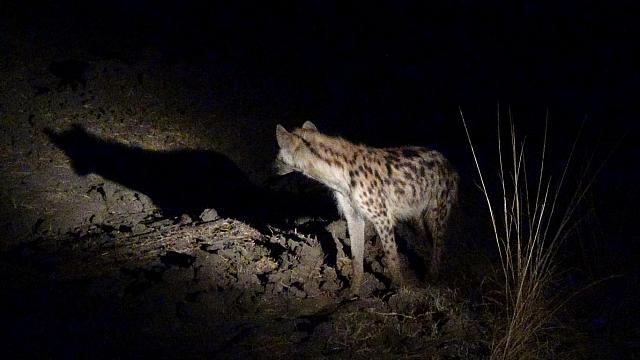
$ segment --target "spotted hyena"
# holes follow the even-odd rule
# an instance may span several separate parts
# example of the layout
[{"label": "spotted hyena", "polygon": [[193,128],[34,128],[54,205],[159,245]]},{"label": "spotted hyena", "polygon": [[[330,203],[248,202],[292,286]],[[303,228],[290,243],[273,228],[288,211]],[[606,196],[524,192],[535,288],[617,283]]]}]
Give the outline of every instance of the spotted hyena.
[{"label": "spotted hyena", "polygon": [[280,149],[275,163],[279,175],[297,171],[326,185],[333,191],[338,206],[347,221],[353,259],[353,273],[352,290],[358,292],[363,276],[364,237],[365,220],[373,224],[384,248],[386,265],[391,279],[396,287],[402,283],[394,234],[394,228],[398,221],[408,220],[413,223],[421,237],[426,237],[426,228],[430,231],[433,242],[432,247],[431,271],[436,272],[439,268],[447,219],[457,197],[458,175],[441,153],[421,147],[375,148],[354,144],[341,138],[329,136],[319,132],[314,124],[308,121],[301,127],[290,133],[279,124],[276,130],[277,142]]}]

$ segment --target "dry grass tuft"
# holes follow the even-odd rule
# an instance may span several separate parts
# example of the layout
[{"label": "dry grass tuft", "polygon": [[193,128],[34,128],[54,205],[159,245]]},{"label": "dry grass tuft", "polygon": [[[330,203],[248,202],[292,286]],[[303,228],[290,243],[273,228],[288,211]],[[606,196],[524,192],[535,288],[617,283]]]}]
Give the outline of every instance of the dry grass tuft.
[{"label": "dry grass tuft", "polygon": [[499,255],[504,299],[501,303],[498,325],[495,330],[491,348],[491,359],[513,359],[536,358],[545,347],[542,335],[553,316],[571,296],[564,294],[548,296],[548,291],[557,275],[558,249],[577,224],[576,211],[593,182],[595,175],[589,181],[585,181],[589,166],[585,167],[573,194],[566,203],[558,199],[565,194],[564,188],[580,132],[576,137],[559,179],[553,177],[545,167],[545,157],[547,150],[547,126],[546,122],[539,164],[535,173],[527,173],[531,160],[527,158],[525,151],[525,141],[518,138],[510,115],[510,145],[505,150],[501,138],[500,121],[498,116],[499,190],[497,194],[489,193],[463,114],[460,112],[480,181],[480,188],[485,198]]}]

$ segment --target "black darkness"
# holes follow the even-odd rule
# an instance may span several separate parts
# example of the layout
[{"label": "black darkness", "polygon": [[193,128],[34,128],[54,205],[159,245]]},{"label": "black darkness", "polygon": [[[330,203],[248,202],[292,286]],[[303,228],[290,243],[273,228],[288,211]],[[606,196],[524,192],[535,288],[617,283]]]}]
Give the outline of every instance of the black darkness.
[{"label": "black darkness", "polygon": [[[636,23],[639,9],[633,2],[616,1],[604,4],[576,1],[515,3],[456,1],[438,3],[399,1],[370,6],[340,2],[311,1],[298,3],[278,2],[267,5],[248,2],[65,1],[34,6],[4,3],[2,11],[28,35],[70,50],[81,48],[100,58],[112,58],[129,62],[140,61],[142,47],[161,50],[167,63],[192,64],[191,76],[216,76],[232,84],[213,100],[194,90],[190,97],[203,108],[221,108],[233,114],[253,113],[294,126],[302,119],[313,119],[331,132],[378,146],[409,143],[427,144],[447,151],[462,162],[470,159],[460,134],[459,108],[463,110],[477,139],[492,139],[498,103],[506,114],[510,108],[524,134],[540,130],[548,109],[552,132],[562,139],[577,132],[581,120],[586,119],[586,131],[595,135],[609,150],[626,134],[633,137],[638,132],[636,101],[640,85],[636,56],[638,31]],[[638,151],[626,147],[617,157]],[[65,36],[55,35],[63,28]]]},{"label": "black darkness", "polygon": [[608,168],[613,181],[638,177],[637,170],[624,166],[639,155],[633,144],[638,130],[636,101],[640,90],[640,73],[635,56],[640,30],[636,23],[640,10],[634,2],[618,1],[601,4],[579,1],[502,3],[497,1],[387,2],[374,6],[341,2],[310,1],[297,3],[277,2],[268,5],[244,2],[63,1],[36,5],[3,3],[2,12],[24,33],[35,39],[44,39],[64,49],[85,49],[98,58],[112,58],[131,63],[141,60],[143,48],[159,49],[168,64],[191,64],[191,77],[215,76],[231,84],[213,98],[194,89],[191,101],[205,110],[218,107],[231,114],[260,113],[266,120],[296,127],[301,119],[313,119],[329,132],[377,146],[412,144],[430,145],[447,152],[463,168],[470,161],[457,110],[462,109],[480,146],[493,144],[498,104],[505,119],[510,109],[522,134],[540,134],[548,111],[552,136],[557,136],[559,145],[575,133],[584,119],[588,141],[601,143],[605,152],[621,145]]},{"label": "black darkness", "polygon": [[[640,85],[640,67],[636,53],[640,50],[640,6],[634,1],[593,2],[581,1],[443,1],[356,3],[344,1],[258,2],[232,1],[216,2],[174,1],[170,2],[113,0],[109,1],[61,1],[41,3],[0,2],[0,15],[15,24],[17,31],[67,49],[83,48],[98,58],[114,58],[131,64],[142,60],[142,48],[152,48],[162,52],[164,64],[186,66],[194,78],[211,76],[223,79],[231,85],[214,100],[195,89],[190,96],[203,110],[221,108],[228,114],[252,113],[260,121],[295,127],[310,118],[328,132],[376,146],[414,144],[431,146],[444,152],[466,178],[467,188],[473,190],[474,168],[458,112],[462,109],[486,167],[494,168],[496,121],[499,103],[501,117],[506,120],[509,108],[520,132],[539,142],[546,114],[549,114],[550,146],[562,159],[584,120],[583,140],[578,162],[591,150],[601,162],[610,151],[614,151],[595,183],[593,197],[604,231],[609,234],[605,250],[620,266],[622,277],[638,273],[638,236],[631,224],[637,211],[640,151],[637,146]],[[626,285],[612,285],[609,296],[615,299]],[[154,192],[162,193],[163,184],[155,184]],[[570,266],[578,266],[583,259],[577,256]],[[275,152],[275,135],[272,148],[264,150]]]}]

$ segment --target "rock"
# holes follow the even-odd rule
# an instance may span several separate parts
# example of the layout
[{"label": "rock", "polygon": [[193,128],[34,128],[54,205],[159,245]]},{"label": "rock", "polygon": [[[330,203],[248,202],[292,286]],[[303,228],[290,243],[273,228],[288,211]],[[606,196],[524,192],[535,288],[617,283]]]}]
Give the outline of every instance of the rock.
[{"label": "rock", "polygon": [[337,270],[342,276],[347,277],[351,277],[352,275],[352,262],[350,258],[342,256],[337,258],[336,267]]},{"label": "rock", "polygon": [[190,216],[186,214],[182,214],[180,217],[179,222],[180,225],[187,225],[192,223],[192,220]]},{"label": "rock", "polygon": [[274,260],[269,257],[264,256],[266,257],[263,257],[255,263],[255,268],[256,274],[262,274],[269,273],[273,271],[278,268],[278,263]]},{"label": "rock", "polygon": [[331,234],[336,241],[338,241],[338,239],[346,239],[347,237],[347,226],[346,221],[342,220],[336,220],[338,221],[334,221],[327,225],[325,229]]},{"label": "rock", "polygon": [[342,220],[338,220],[332,222],[325,227],[326,231],[330,233],[334,241],[336,246],[337,256],[338,259],[342,258],[346,258],[343,242],[348,244],[347,235],[347,225],[346,221]]},{"label": "rock", "polygon": [[336,273],[333,268],[324,268],[322,276],[322,281],[320,287],[321,290],[333,293],[337,292],[341,287],[341,285],[339,281]]},{"label": "rock", "polygon": [[224,248],[224,240],[220,240],[212,243],[205,243],[200,246],[200,249],[209,253],[215,253],[220,250]]},{"label": "rock", "polygon": [[220,218],[216,210],[214,209],[205,209],[201,214],[199,218],[200,218],[200,220],[204,222],[208,222],[216,220]]},{"label": "rock", "polygon": [[140,234],[146,231],[147,230],[147,226],[144,224],[140,222],[137,223],[133,225],[132,232],[134,234]]},{"label": "rock", "polygon": [[151,224],[149,225],[152,227],[159,230],[171,227],[173,225],[173,221],[170,219],[162,219],[162,220],[154,222]]},{"label": "rock", "polygon": [[176,236],[178,237],[174,237],[172,246],[169,247],[178,252],[188,252],[192,250],[192,247],[188,237],[180,236]]}]

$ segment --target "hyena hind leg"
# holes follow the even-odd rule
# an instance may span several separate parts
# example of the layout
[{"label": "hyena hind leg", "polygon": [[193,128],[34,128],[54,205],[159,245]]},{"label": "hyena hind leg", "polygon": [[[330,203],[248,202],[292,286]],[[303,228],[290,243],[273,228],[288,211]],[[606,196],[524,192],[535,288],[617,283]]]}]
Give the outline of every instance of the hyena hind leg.
[{"label": "hyena hind leg", "polygon": [[383,218],[385,219],[372,219],[372,222],[378,234],[384,253],[384,260],[392,282],[393,286],[398,287],[402,286],[402,277],[400,267],[400,263],[395,238],[394,229],[395,223],[389,219]]},{"label": "hyena hind leg", "polygon": [[412,218],[408,221],[413,231],[414,236],[413,236],[411,245],[418,255],[426,259],[427,255],[430,254],[429,244],[431,240],[430,232],[427,230],[427,226],[424,213],[422,215]]},{"label": "hyena hind leg", "polygon": [[450,210],[450,206],[446,206],[443,210],[442,208],[437,211],[428,211],[425,217],[425,221],[431,235],[432,243],[431,263],[429,269],[432,274],[437,274],[441,269],[442,256],[445,247],[444,244],[447,228],[447,221],[449,217]]},{"label": "hyena hind leg", "polygon": [[412,218],[411,218],[409,222],[414,231],[416,236],[416,240],[417,240],[422,243],[426,242],[428,238],[428,235],[426,226],[425,222],[424,213],[423,215]]}]

